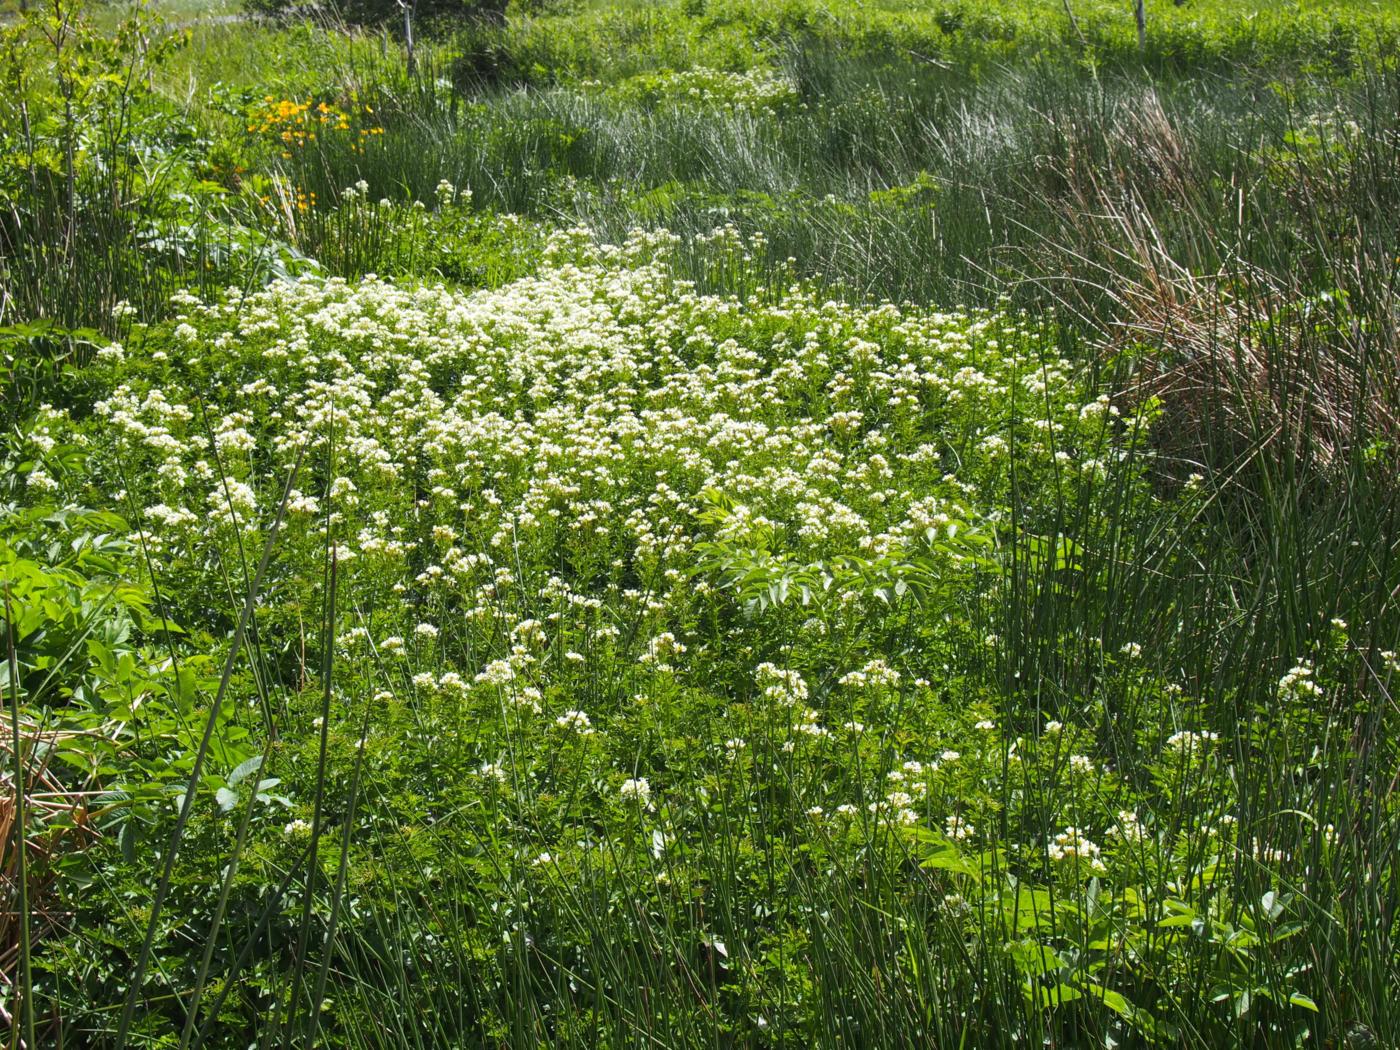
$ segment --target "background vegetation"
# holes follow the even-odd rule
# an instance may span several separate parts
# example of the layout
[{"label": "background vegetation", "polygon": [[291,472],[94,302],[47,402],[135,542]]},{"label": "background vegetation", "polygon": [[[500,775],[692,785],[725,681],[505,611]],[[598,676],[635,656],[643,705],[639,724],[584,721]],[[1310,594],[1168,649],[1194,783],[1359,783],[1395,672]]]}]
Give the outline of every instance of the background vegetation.
[{"label": "background vegetation", "polygon": [[1400,7],[1390,3],[1148,2],[1145,37],[1122,1],[513,3],[504,18],[420,19],[410,54],[400,27],[350,30],[332,13],[35,3],[0,22],[0,687],[6,707],[0,956],[10,1046],[1138,1046],[1400,1046],[1397,743],[1400,187]]}]

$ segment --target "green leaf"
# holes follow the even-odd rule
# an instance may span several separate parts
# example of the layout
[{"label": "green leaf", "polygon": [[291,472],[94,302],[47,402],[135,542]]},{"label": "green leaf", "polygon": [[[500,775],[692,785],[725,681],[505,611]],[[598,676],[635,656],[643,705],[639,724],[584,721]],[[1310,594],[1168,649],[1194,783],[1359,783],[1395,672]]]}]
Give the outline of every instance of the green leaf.
[{"label": "green leaf", "polygon": [[955,849],[951,847],[932,853],[920,861],[920,866],[925,869],[936,870],[943,870],[975,877],[980,877],[981,872]]},{"label": "green leaf", "polygon": [[1196,918],[1194,914],[1183,914],[1168,917],[1159,921],[1156,925],[1160,928],[1188,927],[1192,925],[1196,922]]},{"label": "green leaf", "polygon": [[1061,970],[1063,964],[1057,953],[1049,946],[1032,941],[1023,941],[1011,942],[1007,949],[1018,971],[1029,977],[1033,977]]},{"label": "green leaf", "polygon": [[1044,1009],[1048,1009],[1083,998],[1083,993],[1073,986],[1062,982],[1052,986],[1042,985],[1033,985],[1029,982],[1022,985],[1026,997],[1033,1005]]},{"label": "green leaf", "polygon": [[1087,989],[1090,993],[1101,1001],[1108,1008],[1121,1016],[1131,1019],[1135,1015],[1136,1011],[1122,994],[1099,985],[1091,984]]},{"label": "green leaf", "polygon": [[256,755],[239,764],[227,777],[229,786],[236,786],[249,775],[259,769],[262,764],[263,755]]}]

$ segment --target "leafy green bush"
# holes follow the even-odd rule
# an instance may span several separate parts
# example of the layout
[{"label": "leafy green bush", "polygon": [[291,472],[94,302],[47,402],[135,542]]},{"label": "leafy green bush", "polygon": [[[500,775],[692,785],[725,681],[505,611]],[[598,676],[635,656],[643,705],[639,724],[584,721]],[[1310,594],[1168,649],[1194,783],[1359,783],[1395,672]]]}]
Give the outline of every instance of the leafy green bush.
[{"label": "leafy green bush", "polygon": [[202,149],[190,124],[152,88],[154,74],[184,40],[143,10],[124,19],[113,29],[96,23],[83,5],[65,1],[32,9],[0,30],[5,92],[0,111],[0,270],[7,292],[0,307],[0,321],[26,323],[45,318],[65,327],[113,329],[113,309],[128,303],[149,314],[176,288],[188,283],[208,290],[263,272],[277,272],[284,261],[278,249],[229,210],[223,188],[200,179],[195,168]]}]

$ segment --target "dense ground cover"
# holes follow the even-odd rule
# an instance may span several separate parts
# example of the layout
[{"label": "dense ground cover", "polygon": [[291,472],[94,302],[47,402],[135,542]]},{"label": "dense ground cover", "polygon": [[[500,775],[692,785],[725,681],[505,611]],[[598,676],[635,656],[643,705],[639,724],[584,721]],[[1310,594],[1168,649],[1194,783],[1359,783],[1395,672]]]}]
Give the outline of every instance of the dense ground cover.
[{"label": "dense ground cover", "polygon": [[1127,3],[690,3],[523,4],[505,23],[448,27],[407,57],[396,39],[305,22],[196,22],[174,34],[144,14],[54,6],[5,26],[0,208],[0,557],[6,725],[0,949],[14,1046],[1386,1046],[1400,1043],[1397,751],[1397,281],[1400,277],[1400,10],[1386,4],[1150,4],[1142,46]]}]

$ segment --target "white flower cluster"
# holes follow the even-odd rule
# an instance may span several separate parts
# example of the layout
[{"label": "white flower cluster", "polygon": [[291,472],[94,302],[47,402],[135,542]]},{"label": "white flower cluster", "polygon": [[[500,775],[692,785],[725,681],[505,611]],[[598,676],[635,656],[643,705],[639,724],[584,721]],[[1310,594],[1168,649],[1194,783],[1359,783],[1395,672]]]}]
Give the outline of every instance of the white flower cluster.
[{"label": "white flower cluster", "polygon": [[568,710],[555,719],[555,726],[563,730],[573,732],[581,736],[591,735],[595,732],[588,715],[580,710]]},{"label": "white flower cluster", "polygon": [[756,671],[756,679],[765,698],[781,706],[792,707],[804,702],[808,697],[808,687],[801,674],[795,671],[778,668],[774,664],[765,662],[759,665]]},{"label": "white flower cluster", "polygon": [[598,93],[632,104],[646,101],[685,107],[723,107],[750,112],[781,107],[797,101],[797,87],[790,78],[766,68],[759,67],[743,72],[732,72],[699,66],[683,71],[665,70],[640,74],[613,85],[605,85],[597,81],[586,81],[581,85],[587,93]]},{"label": "white flower cluster", "polygon": [[622,783],[619,793],[623,800],[633,802],[640,805],[644,808],[649,805],[651,798],[651,788],[647,778],[629,778]]},{"label": "white flower cluster", "polygon": [[1117,822],[1108,832],[1109,836],[1117,839],[1126,844],[1133,844],[1141,842],[1146,837],[1146,831],[1136,812],[1129,810],[1120,810],[1117,815]]},{"label": "white flower cluster", "polygon": [[867,662],[861,669],[847,673],[838,680],[840,685],[855,688],[866,688],[889,687],[897,685],[900,679],[900,674],[879,658]]},{"label": "white flower cluster", "polygon": [[1091,840],[1079,829],[1073,826],[1068,826],[1062,831],[1056,834],[1047,848],[1047,855],[1052,862],[1085,862],[1092,872],[1099,874],[1106,872],[1106,867],[1102,861],[1100,847]]},{"label": "white flower cluster", "polygon": [[639,658],[640,663],[653,665],[658,671],[668,671],[673,669],[668,659],[682,654],[686,651],[686,646],[678,641],[672,632],[666,630],[649,641],[645,650]]},{"label": "white flower cluster", "polygon": [[1322,699],[1322,690],[1313,678],[1314,670],[1308,661],[1301,661],[1280,678],[1277,691],[1279,700],[1285,702],[1313,701]]},{"label": "white flower cluster", "polygon": [[972,838],[976,832],[975,827],[963,817],[956,815],[951,815],[945,819],[945,832],[949,839],[959,842],[965,842]]},{"label": "white flower cluster", "polygon": [[1166,742],[1166,750],[1189,756],[1199,756],[1204,754],[1212,744],[1218,741],[1218,734],[1211,731],[1200,731],[1182,730],[1171,735]]}]

